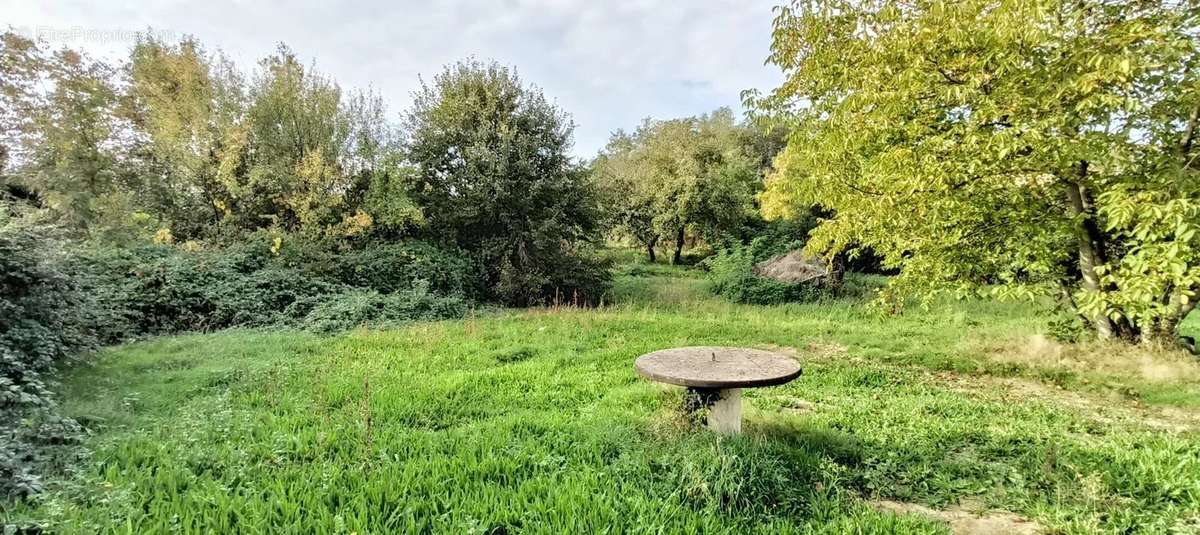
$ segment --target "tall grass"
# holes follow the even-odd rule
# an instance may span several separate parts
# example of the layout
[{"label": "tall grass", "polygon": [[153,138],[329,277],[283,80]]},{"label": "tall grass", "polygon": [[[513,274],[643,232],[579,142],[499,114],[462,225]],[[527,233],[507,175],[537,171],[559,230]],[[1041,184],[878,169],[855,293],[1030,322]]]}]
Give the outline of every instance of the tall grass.
[{"label": "tall grass", "polygon": [[[657,266],[625,267],[604,309],[557,308],[485,313],[464,319],[323,337],[298,332],[249,330],[154,339],[109,350],[69,374],[66,410],[91,429],[91,456],[78,471],[65,470],[39,502],[4,509],[1,523],[67,532],[474,533],[756,533],[935,532],[947,529],[930,518],[881,512],[870,505],[874,498],[916,502],[939,508],[959,504],[1017,512],[1053,530],[1069,533],[1184,533],[1200,525],[1200,442],[1194,405],[1200,394],[1195,375],[1164,383],[1120,367],[1075,367],[1010,356],[1043,330],[1048,319],[1024,304],[949,302],[896,317],[880,317],[853,300],[765,307],[724,303],[707,296],[695,271]],[[642,380],[631,369],[635,356],[664,347],[709,344],[744,345],[794,351],[805,373],[789,385],[747,391],[745,436],[725,438],[687,427],[676,414],[681,392]],[[1123,359],[1116,347],[1088,347],[1087,358]]]}]

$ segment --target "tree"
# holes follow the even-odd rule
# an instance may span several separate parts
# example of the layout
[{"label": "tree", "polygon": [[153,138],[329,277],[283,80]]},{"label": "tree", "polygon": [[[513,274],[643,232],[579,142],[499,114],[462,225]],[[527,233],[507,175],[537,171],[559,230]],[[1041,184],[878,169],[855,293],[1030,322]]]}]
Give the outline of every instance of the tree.
[{"label": "tree", "polygon": [[225,219],[240,181],[237,174],[244,171],[248,153],[248,99],[243,78],[230,61],[219,55],[210,57],[195,40],[185,39],[174,45],[150,37],[139,41],[133,49],[128,69],[128,85],[125,112],[133,124],[145,137],[137,155],[141,163],[137,188],[142,197],[144,208],[155,214],[174,234],[182,238],[196,236]]},{"label": "tree", "polygon": [[603,212],[608,227],[618,229],[633,238],[645,248],[650,262],[656,262],[656,246],[660,238],[660,231],[655,224],[654,200],[655,196],[654,186],[644,172],[637,150],[637,139],[622,131],[614,133],[605,148],[591,164],[591,176],[602,205],[606,208]]},{"label": "tree", "polygon": [[49,58],[33,41],[11,32],[2,32],[0,36],[0,177],[7,189],[20,186],[12,183],[10,176],[15,163],[25,158],[21,151],[34,146],[25,139],[34,134],[32,119],[42,103],[41,93],[38,89],[41,76],[48,69]]},{"label": "tree", "polygon": [[1057,295],[1101,336],[1133,340],[1170,337],[1195,305],[1200,286],[1200,182],[1196,142],[1200,93],[1198,41],[1200,6],[1186,2],[1123,2],[1064,0],[1050,2],[839,0],[795,2],[777,11],[771,61],[785,70],[786,82],[767,96],[750,95],[747,102],[764,114],[786,119],[794,128],[762,200],[766,214],[783,218],[815,204],[834,213],[815,230],[809,248],[833,254],[857,244],[868,245],[901,274],[892,281],[893,295],[950,288],[1010,296]]},{"label": "tree", "polygon": [[761,183],[760,167],[762,159],[754,150],[756,139],[747,128],[737,124],[729,108],[721,108],[711,114],[664,121],[645,121],[632,136],[619,131],[592,164],[593,177],[601,189],[608,192],[608,213],[613,215],[615,224],[646,246],[650,261],[655,260],[654,247],[663,236],[674,244],[673,263],[680,263],[687,234],[693,232],[712,242],[724,240],[737,227],[757,215],[753,197]]},{"label": "tree", "polygon": [[514,306],[543,302],[558,294],[583,300],[597,299],[604,279],[597,265],[582,253],[597,228],[593,195],[580,168],[568,157],[573,126],[565,113],[547,101],[539,89],[523,86],[517,75],[499,64],[469,60],[449,66],[430,83],[422,83],[405,123],[407,160],[416,166],[409,193],[426,217],[430,233],[476,254],[484,264],[495,296]]},{"label": "tree", "polygon": [[398,170],[396,137],[384,118],[386,113],[380,96],[364,92],[348,93],[313,68],[305,68],[285,45],[259,63],[260,68],[250,82],[221,54],[208,55],[192,38],[171,44],[148,38],[135,45],[130,63],[126,113],[144,138],[139,151],[141,204],[180,237],[192,237],[224,227],[245,231],[267,227],[319,237],[357,235],[375,222],[363,208],[366,202],[385,211],[389,229],[405,228],[418,217],[400,191],[392,188],[388,202],[366,193],[373,184],[388,185]]},{"label": "tree", "polygon": [[110,66],[68,49],[52,52],[25,38],[6,31],[0,38],[0,102],[5,108],[0,114],[4,133],[0,146],[0,163],[7,167],[6,189],[17,189],[36,195],[40,203],[52,209],[67,227],[78,234],[103,216],[104,206],[119,194],[121,140],[118,135],[120,127],[114,115],[118,97],[113,85],[114,73]]}]

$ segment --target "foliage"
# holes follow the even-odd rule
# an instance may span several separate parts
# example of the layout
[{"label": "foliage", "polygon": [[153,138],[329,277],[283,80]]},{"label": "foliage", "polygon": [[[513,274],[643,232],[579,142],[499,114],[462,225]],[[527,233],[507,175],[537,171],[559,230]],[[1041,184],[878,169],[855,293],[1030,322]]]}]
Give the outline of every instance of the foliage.
[{"label": "foliage", "polygon": [[[148,36],[137,41],[127,64],[115,65],[93,60],[69,49],[53,51],[7,31],[0,40],[0,63],[5,73],[2,153],[6,186],[26,189],[80,235],[112,241],[113,236],[137,237],[148,223],[166,239],[210,238],[268,228],[319,238],[340,239],[368,234],[375,220],[367,209],[379,210],[386,232],[409,228],[421,222],[420,213],[394,184],[403,177],[395,137],[378,94],[347,91],[312,67],[305,68],[290,49],[282,46],[247,77],[220,53],[210,54],[191,37],[172,44]],[[371,196],[367,192],[372,185],[382,189]]]},{"label": "foliage", "polygon": [[139,192],[145,210],[156,215],[179,238],[186,239],[203,234],[206,227],[219,223],[231,209],[230,199],[238,181],[236,175],[244,169],[248,137],[246,111],[249,97],[244,79],[229,59],[219,54],[210,57],[198,42],[188,38],[174,45],[150,37],[134,45],[128,68],[127,102],[124,111],[134,126],[145,133],[145,141],[135,152]]},{"label": "foliage", "polygon": [[919,2],[841,0],[832,2],[796,1],[777,12],[771,61],[785,70],[786,82],[768,96],[749,96],[750,105],[791,122],[792,134],[762,201],[767,215],[787,216],[815,205],[835,213],[813,233],[812,251],[836,253],[856,243],[870,247],[902,274],[892,281],[895,294],[955,288],[963,292],[988,291],[1004,296],[1060,295],[1103,335],[1133,339],[1173,336],[1180,321],[1194,308],[1200,285],[1200,179],[1196,146],[1200,50],[1196,40],[1200,8],[1190,2],[996,2],[989,0]]},{"label": "foliage", "polygon": [[61,214],[61,221],[70,229],[81,232],[104,219],[103,207],[107,204],[119,203],[121,178],[117,158],[120,149],[116,137],[120,125],[115,115],[118,97],[112,81],[113,67],[68,49],[52,53],[9,31],[0,35],[0,73],[5,80],[0,88],[0,102],[6,110],[0,115],[4,134],[0,172],[8,186],[39,193],[39,202]]},{"label": "foliage", "polygon": [[824,290],[812,284],[790,284],[756,275],[753,270],[756,263],[760,262],[754,252],[754,244],[747,246],[737,245],[722,251],[704,261],[708,269],[709,288],[713,293],[737,303],[758,304],[766,305],[814,300],[825,294]]},{"label": "foliage", "polygon": [[[370,92],[348,92],[282,45],[247,76],[220,52],[210,53],[191,37],[172,43],[151,36],[138,39],[126,64],[114,65],[91,60],[68,49],[56,52],[7,31],[0,42],[4,75],[3,153],[5,190],[27,193],[31,204],[46,206],[80,237],[108,245],[139,247],[146,242],[235,245],[261,231],[323,245],[332,255],[388,241],[403,242],[417,235],[466,252],[483,283],[428,279],[435,291],[464,292],[514,305],[541,303],[563,294],[593,303],[603,291],[608,278],[589,247],[597,231],[594,192],[568,154],[573,126],[565,114],[503,67],[474,61],[456,64],[424,86],[405,120],[404,140],[387,120],[381,97]],[[173,256],[155,265],[155,272],[197,281],[196,285],[141,279],[182,293],[161,298],[181,306],[178,319],[162,311],[138,321],[165,321],[147,332],[273,322],[281,318],[239,309],[221,312],[222,299],[201,292],[222,287],[221,272]],[[279,288],[284,294],[324,293],[324,289]],[[254,288],[286,283],[286,272],[275,282],[259,281]],[[150,289],[134,287],[133,294],[149,298]]]},{"label": "foliage", "polygon": [[88,324],[86,298],[78,289],[70,273],[63,272],[56,258],[61,252],[61,244],[51,230],[28,219],[11,215],[6,202],[0,205],[0,501],[35,493],[42,487],[38,471],[48,458],[48,446],[74,441],[79,431],[73,421],[58,414],[52,391],[54,367],[91,347],[95,342],[86,329]]},{"label": "foliage", "polygon": [[88,272],[87,289],[112,320],[102,326],[105,339],[111,342],[144,335],[191,331],[204,331],[237,326],[267,326],[304,318],[307,309],[294,310],[312,298],[338,293],[344,289],[341,285],[312,277],[297,269],[271,265],[263,258],[244,248],[210,252],[184,252],[166,244],[124,248],[100,248],[84,252],[78,258],[80,270]]},{"label": "foliage", "polygon": [[756,265],[772,258],[804,247],[805,228],[810,228],[803,220],[770,222],[762,233],[747,244],[734,244],[705,259],[702,265],[708,270],[707,275],[709,291],[737,303],[770,305],[791,302],[802,302],[834,298],[858,298],[870,295],[879,290],[869,277],[858,273],[845,275],[838,283],[808,284],[791,284],[759,276],[753,271]]},{"label": "foliage", "polygon": [[[325,316],[337,310],[339,299],[353,299],[358,303],[347,308],[387,305],[381,320],[422,319],[440,313],[461,315],[466,296],[475,289],[472,266],[462,257],[423,243],[386,245],[328,256],[313,252],[321,248],[293,245],[289,251],[275,252],[265,234],[233,247],[188,252],[168,245],[113,248],[105,247],[88,249],[77,256],[78,270],[87,274],[85,287],[107,319],[97,327],[104,340],[111,342],[152,334],[213,330],[231,327],[306,326],[316,323],[325,331],[336,328]],[[359,314],[346,319],[345,325],[360,325]],[[438,304],[442,298],[459,308]],[[402,304],[407,300],[418,304],[412,307]],[[309,318],[318,309],[326,311]]]},{"label": "foliage", "polygon": [[[431,291],[444,295],[454,295],[477,299],[483,296],[483,282],[480,278],[481,268],[464,252],[420,241],[407,241],[396,243],[373,243],[358,249],[338,254],[330,260],[330,276],[342,284],[387,293],[412,288],[417,281],[425,281]],[[308,269],[319,272],[320,267],[309,264]]]},{"label": "foliage", "polygon": [[760,170],[766,157],[755,152],[772,149],[758,130],[735,123],[732,112],[726,107],[711,114],[667,121],[646,121],[632,134],[617,132],[592,164],[593,179],[603,192],[610,223],[642,243],[653,261],[655,248],[660,239],[674,240],[673,263],[680,263],[685,236],[692,231],[715,244],[723,244],[743,225],[757,217],[753,199],[761,181]]},{"label": "foliage", "polygon": [[[1032,518],[1052,533],[1188,533],[1200,503],[1200,456],[1192,414],[1200,400],[1200,375],[1193,361],[1150,360],[1188,373],[1167,381],[1142,378],[1136,359],[1111,359],[1113,348],[1007,363],[1044,326],[1045,316],[1031,305],[980,300],[948,301],[885,321],[851,302],[832,301],[764,307],[731,304],[705,294],[693,270],[655,265],[653,275],[620,277],[618,287],[639,289],[604,309],[563,309],[554,313],[502,312],[465,319],[319,338],[302,332],[239,331],[160,338],[107,350],[92,365],[73,370],[66,384],[68,413],[89,424],[93,460],[68,474],[37,502],[0,512],[0,523],[66,533],[105,531],[115,525],[133,532],[319,531],[324,532],[580,532],[607,525],[614,532],[780,533],[935,533],[948,528],[921,516],[876,511],[870,502],[891,499],[945,510],[967,501]],[[804,374],[787,385],[745,391],[746,436],[732,439],[682,427],[675,414],[683,389],[666,389],[634,376],[629,360],[640,353],[680,345],[792,346],[804,360]],[[1106,373],[1113,361],[1130,363],[1127,373]],[[1062,369],[1077,357],[1088,364]]]},{"label": "foliage", "polygon": [[385,294],[372,290],[352,290],[331,297],[327,296],[314,305],[302,321],[305,327],[316,332],[329,333],[369,325],[393,324],[414,321],[461,317],[466,313],[467,305],[459,296],[441,296],[430,292],[428,284],[420,280],[410,288]]},{"label": "foliage", "polygon": [[407,160],[418,167],[409,193],[427,218],[431,235],[455,244],[474,255],[483,266],[492,296],[507,304],[518,305],[545,302],[558,293],[580,296],[581,301],[592,302],[603,292],[604,277],[586,249],[596,230],[593,196],[581,172],[568,156],[573,126],[565,114],[545,99],[540,90],[522,85],[521,80],[505,66],[471,60],[450,66],[419,90],[405,123]]}]

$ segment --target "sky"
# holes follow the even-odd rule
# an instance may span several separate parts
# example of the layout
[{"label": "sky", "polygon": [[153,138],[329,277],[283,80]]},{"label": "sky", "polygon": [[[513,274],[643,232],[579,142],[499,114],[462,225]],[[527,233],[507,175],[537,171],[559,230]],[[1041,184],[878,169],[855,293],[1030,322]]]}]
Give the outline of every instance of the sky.
[{"label": "sky", "polygon": [[632,130],[645,117],[661,119],[700,114],[725,105],[740,111],[740,93],[747,88],[771,89],[783,79],[777,69],[764,63],[769,52],[773,0],[696,0],[674,1],[604,0],[520,0],[382,1],[342,3],[311,1],[237,0],[135,2],[116,0],[0,0],[0,25],[38,36],[54,46],[69,46],[105,58],[125,57],[139,32],[151,31],[169,39],[195,35],[209,50],[220,49],[248,71],[282,42],[347,88],[373,88],[384,97],[393,120],[409,105],[419,77],[432,78],[446,64],[471,56],[514,66],[524,81],[538,86],[575,120],[575,156],[592,158],[616,129]]}]

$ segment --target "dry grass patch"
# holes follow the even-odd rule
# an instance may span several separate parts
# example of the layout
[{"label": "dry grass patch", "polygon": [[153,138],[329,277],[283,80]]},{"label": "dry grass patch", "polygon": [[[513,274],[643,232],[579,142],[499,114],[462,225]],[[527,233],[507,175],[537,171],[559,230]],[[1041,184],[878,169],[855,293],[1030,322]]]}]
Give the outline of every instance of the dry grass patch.
[{"label": "dry grass patch", "polygon": [[1117,343],[1091,342],[1072,344],[1064,344],[1039,334],[1001,339],[970,339],[965,343],[967,352],[978,352],[994,362],[1011,363],[1043,370],[1066,370],[1079,373],[1093,373],[1124,378],[1137,377],[1152,383],[1200,383],[1200,359],[1181,350],[1144,345],[1132,346]]},{"label": "dry grass patch", "polygon": [[878,500],[870,503],[876,509],[901,515],[914,514],[929,517],[948,524],[952,533],[956,535],[1036,535],[1046,532],[1037,522],[1009,512],[999,511],[980,512],[959,506],[944,510],[938,510],[923,505],[885,500]]}]

